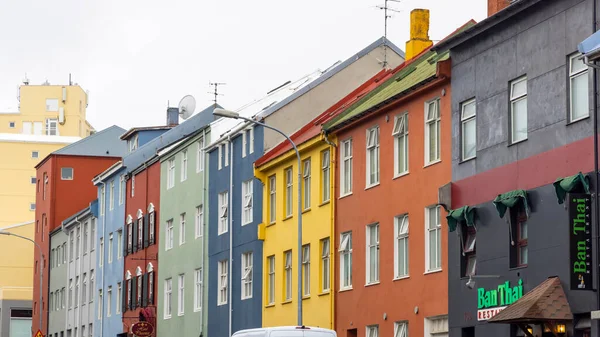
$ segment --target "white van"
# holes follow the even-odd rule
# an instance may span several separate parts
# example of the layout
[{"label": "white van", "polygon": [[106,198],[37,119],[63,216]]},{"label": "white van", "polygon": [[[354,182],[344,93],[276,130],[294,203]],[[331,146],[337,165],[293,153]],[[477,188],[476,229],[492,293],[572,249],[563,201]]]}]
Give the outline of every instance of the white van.
[{"label": "white van", "polygon": [[232,337],[337,337],[336,331],[322,328],[301,326],[282,326],[278,327],[273,327],[250,329],[241,330],[234,333]]}]

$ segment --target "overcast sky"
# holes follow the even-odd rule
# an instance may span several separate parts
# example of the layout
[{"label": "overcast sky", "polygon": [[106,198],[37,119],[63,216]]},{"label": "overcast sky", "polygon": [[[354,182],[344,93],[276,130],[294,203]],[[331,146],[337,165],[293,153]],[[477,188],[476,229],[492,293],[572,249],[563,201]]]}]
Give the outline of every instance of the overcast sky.
[{"label": "overcast sky", "polygon": [[[383,35],[383,11],[375,8],[385,0],[305,0],[301,1],[261,0],[162,0],[110,0],[92,1],[70,0],[2,0],[0,6],[0,111],[17,110],[16,90],[26,73],[32,84],[40,84],[47,79],[51,84],[68,84],[68,75],[90,93],[88,119],[97,130],[116,124],[124,128],[165,124],[167,103],[174,107],[184,95],[191,94],[196,98],[198,111],[211,104],[209,81],[227,83],[220,91],[219,103],[228,109],[235,109],[289,80],[294,80],[317,69],[323,70],[337,61],[346,59]],[[389,6],[399,10],[388,22],[388,38],[404,51],[409,34],[409,12],[415,8],[426,8],[431,10],[430,39],[440,40],[470,19],[481,20],[486,17],[487,0],[404,0],[400,3],[389,2]]]}]

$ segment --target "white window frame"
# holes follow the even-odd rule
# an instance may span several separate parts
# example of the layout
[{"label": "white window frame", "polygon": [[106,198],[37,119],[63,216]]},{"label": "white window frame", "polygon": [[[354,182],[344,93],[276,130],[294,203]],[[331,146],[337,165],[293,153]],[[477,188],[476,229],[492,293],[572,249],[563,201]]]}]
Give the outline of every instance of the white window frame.
[{"label": "white window frame", "polygon": [[118,282],[117,285],[117,290],[116,305],[115,310],[116,314],[120,314],[121,313],[122,299],[122,286],[121,282]]},{"label": "white window frame", "polygon": [[247,153],[247,130],[243,130],[242,133],[242,158],[246,157]]},{"label": "white window frame", "polygon": [[171,220],[167,220],[167,224],[165,229],[166,231],[165,250],[167,251],[173,248],[174,240],[174,238],[173,219],[169,219]]},{"label": "white window frame", "polygon": [[182,182],[186,180],[187,178],[188,158],[187,149],[186,149],[182,151],[181,166],[181,174],[180,181]]},{"label": "white window frame", "polygon": [[167,189],[170,189],[174,187],[175,175],[175,160],[176,159],[172,158],[167,161],[168,172],[167,177]]},{"label": "white window frame", "polygon": [[143,221],[143,214],[141,210],[138,210],[137,214],[138,218],[137,221],[138,239],[137,237],[138,243],[138,250],[144,249],[143,248],[143,228],[144,230]]},{"label": "white window frame", "polygon": [[114,181],[113,179],[110,183],[109,190],[109,210],[111,210],[111,212],[114,208],[114,190],[115,192],[114,185]]},{"label": "white window frame", "polygon": [[218,154],[218,170],[221,170],[223,166],[223,152],[222,145],[218,145],[220,146],[217,146]]},{"label": "white window frame", "polygon": [[224,153],[224,165],[226,168],[229,164],[229,150],[230,152],[229,146],[230,148],[229,142],[226,142],[224,145],[225,148]]},{"label": "white window frame", "polygon": [[46,119],[46,135],[53,136],[58,136],[59,134],[58,124],[58,119]]},{"label": "white window frame", "polygon": [[[527,129],[528,125],[527,120],[528,116],[527,99],[528,92],[527,91],[527,76],[523,76],[514,80],[510,84],[510,125],[509,132],[510,130],[511,145],[525,140],[528,138],[528,133]],[[514,130],[515,112],[514,108],[515,104],[525,99],[525,112],[526,116],[525,121],[525,138],[516,139]],[[514,94],[514,86],[522,82],[525,82],[525,94]]]},{"label": "white window frame", "polygon": [[196,171],[197,173],[203,171],[204,171],[204,149],[203,151],[204,145],[204,137],[200,137],[197,143],[197,150],[196,167]]},{"label": "white window frame", "polygon": [[218,198],[218,212],[219,210],[218,217],[219,217],[218,222],[218,235],[224,234],[228,232],[228,203],[229,199],[227,190],[226,192],[219,193]]},{"label": "white window frame", "polygon": [[285,170],[286,187],[285,196],[285,214],[286,218],[292,217],[293,215],[293,168],[291,167],[286,169]]},{"label": "white window frame", "polygon": [[366,189],[377,185],[380,183],[380,133],[379,126],[375,126],[366,130]]},{"label": "white window frame", "polygon": [[[582,61],[583,65],[582,69],[577,70],[573,70],[573,62],[578,58],[582,57],[581,53],[577,53],[569,56],[569,63],[568,67],[569,71],[569,122],[575,122],[589,117],[589,89],[588,66]],[[585,105],[587,109],[585,114],[578,117],[574,118],[573,113],[574,112],[573,105],[573,87],[573,81],[582,76],[585,76],[586,82],[586,92],[585,96],[588,100]]]},{"label": "white window frame", "polygon": [[276,188],[276,175],[273,175],[269,177],[269,211],[270,223],[272,224],[276,222],[277,209]]},{"label": "white window frame", "polygon": [[56,98],[47,98],[46,101],[46,111],[49,112],[58,112],[59,110],[59,100]]},{"label": "white window frame", "polygon": [[[425,318],[425,322],[424,326],[425,334],[429,336],[448,336],[449,329],[448,328],[448,315],[443,315],[445,316],[427,317]],[[436,322],[440,322],[442,324],[436,324]]]},{"label": "white window frame", "polygon": [[310,286],[311,288],[310,279],[310,244],[302,245],[302,293],[304,298],[310,296]]},{"label": "white window frame", "polygon": [[[409,260],[410,262],[409,255],[409,217],[407,213],[394,218],[394,234],[395,232],[394,241],[394,279],[400,279],[409,277]],[[401,261],[405,267],[403,271],[401,267]],[[401,243],[403,243],[403,248],[401,252]]]},{"label": "white window frame", "polygon": [[179,245],[181,245],[185,244],[186,236],[186,213],[181,213],[180,215],[180,219],[179,238]]},{"label": "white window frame", "polygon": [[241,299],[243,300],[252,298],[253,294],[253,252],[247,252],[242,254],[241,258],[242,262],[241,267],[241,274],[242,276],[241,281]]},{"label": "white window frame", "polygon": [[98,319],[101,320],[102,320],[103,316],[103,298],[102,289],[99,289],[98,292]]},{"label": "white window frame", "polygon": [[[353,247],[352,236],[352,232],[348,231],[340,234],[340,245],[338,251],[340,255],[340,290],[352,289],[352,255]],[[344,267],[347,262],[348,268],[346,271]]]},{"label": "white window frame", "polygon": [[284,283],[285,287],[284,294],[284,301],[292,301],[292,284],[293,272],[292,251],[290,250],[285,252],[284,253],[284,278],[285,276]]},{"label": "white window frame", "polygon": [[[441,119],[440,98],[436,98],[425,103],[425,109],[424,113],[425,121],[425,166],[427,166],[441,161]],[[430,144],[430,126],[435,126],[436,137],[435,140],[435,144]],[[435,110],[433,116],[429,116],[429,109],[432,104],[436,110]],[[432,145],[436,156],[435,158],[430,158],[431,149]]]},{"label": "white window frame", "polygon": [[131,180],[131,197],[134,197],[135,193],[135,175],[132,175]]},{"label": "white window frame", "polygon": [[228,262],[230,262],[226,259],[224,260],[218,261],[218,269],[217,274],[218,278],[217,297],[217,305],[219,306],[228,304]]},{"label": "white window frame", "polygon": [[408,337],[408,321],[396,321],[398,322],[394,322],[394,337]]},{"label": "white window frame", "polygon": [[378,337],[379,327],[378,325],[370,325],[366,327],[366,337]]},{"label": "white window frame", "polygon": [[[71,167],[61,167],[61,180],[73,180],[74,178],[74,169]],[[65,172],[68,172],[70,169],[70,178],[68,174],[66,175],[65,176]]]},{"label": "white window frame", "polygon": [[[442,257],[443,259],[441,243],[442,241],[441,217],[440,206],[433,206],[425,208],[425,253],[426,273],[441,271],[442,269]],[[439,253],[439,260],[437,261],[437,265],[431,265],[430,246],[430,235],[436,235],[436,242],[440,242],[440,246],[436,248]],[[434,208],[437,210],[437,219],[437,223],[434,228],[430,228],[431,219],[430,218],[430,210]],[[437,236],[439,236],[439,240],[437,240]]]},{"label": "white window frame", "polygon": [[331,288],[331,268],[330,261],[331,247],[331,243],[330,238],[326,238],[321,240],[321,284],[321,292],[324,293],[329,292]]},{"label": "white window frame", "polygon": [[275,255],[272,255],[267,257],[268,276],[268,283],[267,304],[271,305],[275,303],[275,275],[276,271],[275,262]]},{"label": "white window frame", "polygon": [[107,308],[106,312],[106,316],[109,317],[111,317],[112,296],[112,286],[109,286],[107,292],[107,303],[106,308]]},{"label": "white window frame", "polygon": [[113,260],[113,233],[111,233],[109,234],[108,257],[108,263],[111,264]]},{"label": "white window frame", "polygon": [[[394,140],[394,178],[409,174],[409,131],[408,127],[409,119],[408,112],[405,112],[395,117],[392,133]],[[402,168],[399,163],[401,158],[402,157],[404,164]]]},{"label": "white window frame", "polygon": [[106,187],[107,186],[103,185],[100,190],[101,191],[100,194],[100,215],[103,216],[104,216],[105,212],[105,197],[106,191],[105,193]]},{"label": "white window frame", "polygon": [[122,231],[120,228],[117,232],[117,259],[119,260],[122,258],[123,254],[122,242],[123,238]]},{"label": "white window frame", "polygon": [[99,262],[99,266],[102,267],[103,267],[104,263],[104,238],[100,238],[99,243],[100,243],[99,250],[99,258],[98,256]]},{"label": "white window frame", "polygon": [[[346,196],[352,194],[353,182],[353,158],[352,139],[348,139],[341,142],[340,151],[341,163],[340,172],[341,170],[340,177],[341,184],[340,193],[340,197]],[[348,177],[346,180],[346,176]]]},{"label": "white window frame", "polygon": [[196,269],[194,274],[195,279],[194,296],[194,312],[201,312],[202,310],[203,292],[203,269],[201,268],[197,268],[199,269]]},{"label": "white window frame", "polygon": [[251,126],[249,129],[249,154],[255,153],[254,152],[254,126]]},{"label": "white window frame", "polygon": [[180,274],[178,277],[178,316],[183,316],[185,311],[185,274]]},{"label": "white window frame", "polygon": [[310,158],[302,162],[303,170],[303,210],[309,210],[311,207],[311,160]]},{"label": "white window frame", "polygon": [[195,224],[195,239],[201,238],[203,237],[204,225],[204,217],[203,206],[202,204],[196,207]]},{"label": "white window frame", "polygon": [[242,209],[242,226],[249,224],[253,222],[253,179],[251,179],[246,181],[242,182],[242,194],[243,198]]},{"label": "white window frame", "polygon": [[330,201],[331,195],[331,168],[330,170],[331,164],[331,156],[330,158],[331,153],[329,149],[321,152],[321,203],[325,203]]},{"label": "white window frame", "polygon": [[120,176],[119,187],[119,205],[122,205],[125,199],[126,187],[126,183],[125,176],[123,175]]},{"label": "white window frame", "polygon": [[[461,114],[460,118],[461,124],[461,158],[463,161],[471,159],[476,157],[477,149],[476,150],[477,140],[477,135],[476,112],[476,99],[474,98],[461,103]],[[467,130],[467,126],[474,123],[474,135],[472,135],[475,141],[475,150],[473,155],[468,156],[466,153],[466,149],[467,141],[466,143]],[[472,105],[473,107],[473,113],[468,115],[466,113],[466,108]]]},{"label": "white window frame", "polygon": [[165,280],[164,294],[165,292],[164,301],[164,319],[170,319],[172,316],[172,278],[169,278]]},{"label": "white window frame", "polygon": [[[374,224],[368,225],[366,227],[366,263],[369,267],[365,268],[366,274],[366,285],[375,284],[380,283],[380,257],[379,250],[380,246],[379,241],[379,222]],[[371,254],[375,254],[375,264],[371,266]],[[371,276],[371,272],[373,272],[373,276]]]}]

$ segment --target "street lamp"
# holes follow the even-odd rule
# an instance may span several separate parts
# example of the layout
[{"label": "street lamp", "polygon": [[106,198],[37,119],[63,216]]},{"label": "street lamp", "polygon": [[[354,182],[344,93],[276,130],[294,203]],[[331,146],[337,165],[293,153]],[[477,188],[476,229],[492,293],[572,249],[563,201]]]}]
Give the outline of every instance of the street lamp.
[{"label": "street lamp", "polygon": [[40,332],[42,329],[42,307],[43,295],[42,291],[43,287],[43,268],[42,264],[44,259],[44,255],[42,250],[38,243],[33,240],[23,236],[7,231],[3,229],[0,229],[0,235],[14,236],[15,237],[32,242],[38,249],[40,253],[39,270],[40,277],[40,281],[39,308],[39,313],[38,311],[39,319],[39,326]]},{"label": "street lamp", "polygon": [[241,119],[264,127],[279,133],[287,139],[293,147],[296,153],[298,165],[298,194],[297,198],[298,216],[298,224],[297,228],[298,232],[297,250],[298,264],[298,305],[297,309],[298,321],[298,326],[302,326],[302,257],[302,198],[301,187],[302,175],[301,170],[302,166],[300,154],[296,145],[285,133],[278,129],[253,119],[241,116],[236,112],[219,108],[215,108],[212,115],[234,119]]}]

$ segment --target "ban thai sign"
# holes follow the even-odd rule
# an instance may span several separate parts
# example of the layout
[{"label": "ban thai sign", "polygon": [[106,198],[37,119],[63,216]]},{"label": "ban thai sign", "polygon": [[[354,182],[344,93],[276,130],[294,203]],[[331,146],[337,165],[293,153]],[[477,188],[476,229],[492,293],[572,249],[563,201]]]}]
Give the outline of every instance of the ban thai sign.
[{"label": "ban thai sign", "polygon": [[523,296],[523,280],[519,278],[517,286],[511,286],[509,280],[499,285],[498,285],[496,289],[491,289],[487,290],[482,287],[477,289],[478,301],[478,308],[477,317],[478,321],[482,321],[489,320],[509,305],[515,302]]},{"label": "ban thai sign", "polygon": [[569,227],[570,249],[570,282],[572,290],[591,290],[593,285],[592,282],[592,249],[591,218],[591,195],[582,193],[575,194],[571,193],[568,198],[569,206]]},{"label": "ban thai sign", "polygon": [[154,327],[151,323],[143,321],[144,322],[139,322],[134,324],[131,329],[133,334],[138,337],[147,337],[151,336],[154,332]]}]

